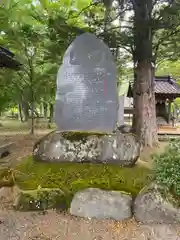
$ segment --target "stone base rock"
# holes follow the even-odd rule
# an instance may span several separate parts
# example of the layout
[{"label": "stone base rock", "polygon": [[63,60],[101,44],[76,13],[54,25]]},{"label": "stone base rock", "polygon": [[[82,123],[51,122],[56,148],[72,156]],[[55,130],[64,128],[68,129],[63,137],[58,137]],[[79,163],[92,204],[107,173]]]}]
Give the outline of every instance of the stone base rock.
[{"label": "stone base rock", "polygon": [[73,215],[88,218],[107,219],[122,220],[126,219],[131,218],[132,214],[131,208],[132,202],[132,198],[130,195],[116,191],[105,191],[100,189],[94,188],[89,188],[75,194],[75,195],[71,203],[70,209],[70,213]]},{"label": "stone base rock", "polygon": [[152,185],[143,189],[136,198],[134,204],[133,209],[134,215],[136,220],[141,222],[144,223],[164,223],[168,224],[175,223],[180,221],[180,209],[176,208],[169,202],[163,199],[162,194],[160,194],[160,188],[153,184]]},{"label": "stone base rock", "polygon": [[16,210],[25,211],[37,211],[51,209],[60,209],[64,210],[66,207],[65,196],[63,192],[59,189],[52,189],[44,188],[33,190],[24,191],[15,186],[13,190],[13,195],[14,203],[13,205]]},{"label": "stone base rock", "polygon": [[38,141],[35,145],[33,151],[33,155],[35,159],[49,162],[53,161],[62,162],[75,162],[106,163],[110,163],[117,164],[121,166],[133,166],[138,159],[140,154],[140,145],[135,136],[131,133],[124,133],[124,134],[117,130],[115,133],[109,134],[104,133],[72,132],[63,132],[55,131],[47,135]]}]

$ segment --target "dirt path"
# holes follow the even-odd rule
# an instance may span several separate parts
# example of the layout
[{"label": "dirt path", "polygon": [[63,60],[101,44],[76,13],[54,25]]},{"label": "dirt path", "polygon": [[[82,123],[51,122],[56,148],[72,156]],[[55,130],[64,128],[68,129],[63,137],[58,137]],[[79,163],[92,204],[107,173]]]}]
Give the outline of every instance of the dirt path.
[{"label": "dirt path", "polygon": [[[30,136],[29,131],[27,130],[23,130],[21,131],[0,131],[0,137],[5,137],[3,136],[7,137],[10,136],[8,137],[18,136],[16,135],[20,136],[19,135],[23,136],[26,135]],[[39,136],[44,135],[52,131],[53,130],[48,130],[48,129],[46,130],[36,130],[35,132],[35,136]]]},{"label": "dirt path", "polygon": [[143,225],[138,225],[134,220],[126,222],[116,222],[108,220],[104,221],[92,220],[87,220],[73,217],[69,215],[59,214],[55,212],[51,211],[44,215],[39,213],[22,213],[10,211],[4,211],[0,213],[0,232],[1,240],[85,240],[131,240],[180,240],[180,239],[177,235],[174,227],[167,225],[153,225],[149,226]]},{"label": "dirt path", "polygon": [[[151,240],[180,240],[180,239],[177,235],[177,230],[176,226],[162,225],[154,225],[148,226],[139,224],[133,220],[121,222],[117,222],[108,220],[102,221],[78,218],[72,216],[68,214],[58,213],[54,211],[49,211],[45,214],[41,213],[26,212],[16,212],[10,208],[12,199],[8,197],[2,201],[0,198],[0,240],[85,240]],[[32,153],[32,149],[35,141],[40,137],[47,133],[43,131],[41,133],[35,136],[27,135],[23,133],[9,134],[6,133],[2,135],[0,133],[0,140],[15,142],[12,152],[12,154],[5,158],[11,164],[15,164]]]},{"label": "dirt path", "polygon": [[3,132],[5,133],[0,132],[0,142],[6,142],[4,143],[12,142],[14,143],[12,148],[11,149],[11,154],[4,158],[0,159],[0,163],[4,165],[9,165],[11,166],[17,163],[26,157],[32,154],[33,146],[36,141],[41,137],[50,132],[48,131],[39,131],[33,136],[29,134],[26,133],[28,132],[12,132],[10,135],[10,132]]}]

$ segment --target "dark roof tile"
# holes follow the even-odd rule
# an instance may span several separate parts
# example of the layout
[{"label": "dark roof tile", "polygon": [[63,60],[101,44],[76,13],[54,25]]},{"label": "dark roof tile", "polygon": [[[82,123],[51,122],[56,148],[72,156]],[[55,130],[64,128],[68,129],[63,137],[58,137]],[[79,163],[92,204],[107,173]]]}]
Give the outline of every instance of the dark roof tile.
[{"label": "dark roof tile", "polygon": [[14,54],[8,50],[3,47],[0,46],[0,67],[10,68],[13,69],[18,70],[21,64],[13,58],[14,56]]},{"label": "dark roof tile", "polygon": [[[156,76],[155,79],[155,94],[160,95],[166,94],[167,95],[174,95],[176,97],[180,97],[180,84],[179,86],[176,82],[176,80],[169,76]],[[133,83],[130,83],[127,96],[130,97],[132,97],[132,93]]]},{"label": "dark roof tile", "polygon": [[180,86],[175,82],[177,81],[169,76],[162,76],[160,77],[155,77],[155,93],[158,94],[169,94],[180,95]]}]

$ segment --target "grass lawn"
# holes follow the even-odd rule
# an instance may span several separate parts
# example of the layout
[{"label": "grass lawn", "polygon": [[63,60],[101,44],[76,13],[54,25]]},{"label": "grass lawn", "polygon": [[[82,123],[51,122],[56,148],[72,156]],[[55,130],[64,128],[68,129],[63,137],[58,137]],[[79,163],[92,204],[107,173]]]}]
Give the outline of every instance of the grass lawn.
[{"label": "grass lawn", "polygon": [[[28,122],[24,122],[24,123],[19,120],[13,119],[0,119],[0,124],[2,124],[2,126],[0,126],[0,132],[3,131],[3,132],[8,131],[26,131],[30,130],[31,126],[31,119],[28,120]],[[48,129],[48,120],[42,119],[35,119],[35,129]],[[55,123],[51,124],[51,128],[52,130],[56,128]]]}]

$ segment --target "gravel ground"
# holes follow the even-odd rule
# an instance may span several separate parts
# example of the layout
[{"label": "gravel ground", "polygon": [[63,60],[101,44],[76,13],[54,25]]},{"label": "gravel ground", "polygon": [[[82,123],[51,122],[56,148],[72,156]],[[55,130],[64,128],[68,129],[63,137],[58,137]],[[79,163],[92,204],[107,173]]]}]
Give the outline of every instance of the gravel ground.
[{"label": "gravel ground", "polygon": [[85,240],[131,240],[180,240],[176,233],[175,226],[161,225],[150,225],[152,226],[139,225],[133,220],[126,222],[116,222],[108,220],[104,221],[92,220],[87,220],[73,217],[69,215],[50,211],[44,215],[41,213],[25,213],[15,212],[11,210],[5,211],[0,211],[0,239],[3,240]]},{"label": "gravel ground", "polygon": [[[16,212],[11,209],[11,192],[9,188],[7,191],[5,199],[0,199],[0,240],[85,240],[151,240],[180,240],[177,234],[178,232],[179,226],[162,225],[145,225],[139,224],[134,220],[119,222],[108,220],[101,221],[89,219],[89,220],[74,217],[68,214],[60,213],[53,211],[49,211],[45,214],[41,213],[27,212]],[[12,136],[8,134],[8,136],[4,134],[0,138],[0,140],[12,141],[16,143],[13,149],[13,153],[6,158],[7,163],[14,164],[20,161],[25,157],[31,154],[33,145],[35,141],[39,136],[32,137],[24,134],[17,134]]]}]

